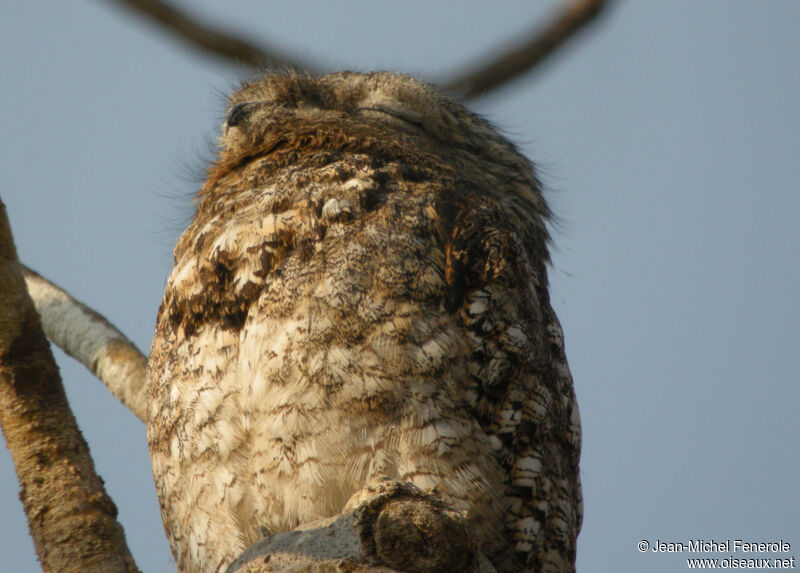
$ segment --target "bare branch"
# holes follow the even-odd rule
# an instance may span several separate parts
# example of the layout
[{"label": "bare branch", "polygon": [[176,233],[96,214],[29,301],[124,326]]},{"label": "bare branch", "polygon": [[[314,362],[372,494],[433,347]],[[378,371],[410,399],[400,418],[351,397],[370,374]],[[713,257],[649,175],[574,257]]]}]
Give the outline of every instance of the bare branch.
[{"label": "bare branch", "polygon": [[126,543],[122,526],[116,520],[117,508],[105,491],[67,401],[58,371],[31,299],[26,290],[4,206],[0,201],[0,423],[22,488],[20,494],[39,559],[45,572],[78,571],[97,573],[138,571]]},{"label": "bare branch", "polygon": [[253,67],[259,69],[271,68],[303,70],[313,73],[317,67],[310,62],[293,58],[281,50],[272,46],[259,46],[234,34],[213,27],[161,0],[113,0],[114,2],[137,12],[141,15],[157,22],[192,46],[215,56],[232,61],[237,64]]},{"label": "bare branch", "polygon": [[146,372],[147,358],[117,329],[99,314],[30,269],[23,267],[23,273],[28,290],[41,317],[44,331],[49,339],[65,352],[83,364],[126,406],[141,420],[146,420]]},{"label": "bare branch", "polygon": [[573,0],[558,13],[543,28],[537,25],[534,30],[524,36],[531,39],[520,42],[492,58],[476,69],[468,69],[455,75],[453,79],[443,84],[447,90],[452,91],[467,99],[482,95],[513,80],[531,70],[562,46],[578,31],[594,20],[603,9],[610,4],[612,0]]},{"label": "bare branch", "polygon": [[[593,21],[613,0],[572,0],[543,27],[538,25],[521,40],[475,69],[471,67],[454,75],[450,81],[436,82],[466,99],[477,97],[506,84],[534,68],[563,45],[581,29]],[[180,37],[183,41],[212,55],[258,69],[273,68],[288,68],[315,73],[321,72],[320,67],[308,61],[298,59],[273,46],[259,46],[234,34],[213,27],[161,0],[110,0],[161,24],[164,28]]]}]

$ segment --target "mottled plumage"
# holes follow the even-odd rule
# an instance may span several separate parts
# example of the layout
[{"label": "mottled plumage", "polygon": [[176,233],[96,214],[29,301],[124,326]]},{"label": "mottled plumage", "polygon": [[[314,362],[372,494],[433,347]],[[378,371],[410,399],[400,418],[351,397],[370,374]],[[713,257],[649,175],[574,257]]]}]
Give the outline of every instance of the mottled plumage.
[{"label": "mottled plumage", "polygon": [[264,535],[338,513],[351,495],[370,481],[385,476],[437,492],[451,505],[470,514],[483,548],[499,571],[572,572],[581,514],[579,475],[580,424],[559,323],[548,302],[546,206],[531,164],[485,122],[447,96],[412,78],[386,73],[340,73],[317,78],[280,74],[244,85],[231,98],[218,156],[198,197],[197,212],[176,246],[174,265],[159,314],[150,360],[148,438],[164,523],[181,572],[220,572],[245,547]]}]

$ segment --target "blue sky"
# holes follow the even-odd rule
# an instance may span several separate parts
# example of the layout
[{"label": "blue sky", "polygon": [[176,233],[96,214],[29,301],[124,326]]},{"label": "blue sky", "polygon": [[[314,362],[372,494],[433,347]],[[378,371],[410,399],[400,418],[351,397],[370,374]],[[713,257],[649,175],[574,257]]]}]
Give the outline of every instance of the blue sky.
[{"label": "blue sky", "polygon": [[[599,24],[536,73],[470,105],[502,128],[539,166],[561,224],[555,232],[551,295],[563,326],[584,425],[582,469],[586,515],[578,552],[579,571],[670,572],[686,570],[685,555],[639,553],[637,542],[738,539],[791,542],[792,551],[768,557],[800,556],[800,416],[800,263],[800,33],[800,3],[793,0],[673,0],[669,2],[620,1]],[[222,97],[238,76],[229,66],[201,57],[110,3],[33,1],[6,5],[0,27],[0,195],[7,206],[20,255],[25,262],[101,312],[147,351],[175,240],[191,215],[191,196],[221,116]],[[532,8],[526,3],[211,2],[183,0],[209,18],[347,70],[391,69],[433,78],[473,60],[547,13],[548,3]],[[70,401],[119,512],[134,556],[144,572],[174,571],[159,517],[142,424],[120,406],[80,365],[57,353]],[[10,458],[0,452],[0,569],[25,573],[39,570],[24,520]]]}]

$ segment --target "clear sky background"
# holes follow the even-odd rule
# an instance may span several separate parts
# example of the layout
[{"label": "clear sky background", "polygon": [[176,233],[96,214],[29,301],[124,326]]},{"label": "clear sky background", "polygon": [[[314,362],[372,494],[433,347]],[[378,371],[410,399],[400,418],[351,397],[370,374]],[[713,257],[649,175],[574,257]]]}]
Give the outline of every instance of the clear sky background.
[{"label": "clear sky background", "polygon": [[[630,0],[618,2],[604,19],[539,71],[470,106],[494,120],[540,167],[554,208],[564,223],[556,231],[551,297],[562,322],[583,420],[584,526],[578,544],[578,571],[673,572],[686,570],[685,556],[638,552],[637,542],[738,539],[791,542],[791,552],[773,556],[800,558],[800,192],[800,3],[795,0]],[[0,29],[0,187],[22,260],[98,310],[147,352],[175,240],[191,215],[191,197],[222,113],[222,96],[236,81],[232,68],[199,55],[108,2],[31,0],[3,4]],[[186,0],[182,4],[225,24],[344,69],[392,69],[432,78],[471,61],[537,20],[552,2],[281,2]],[[143,427],[84,368],[57,352],[69,398],[124,526],[134,557],[146,573],[175,571],[158,514]],[[24,519],[9,454],[0,450],[0,571],[39,572]]]}]

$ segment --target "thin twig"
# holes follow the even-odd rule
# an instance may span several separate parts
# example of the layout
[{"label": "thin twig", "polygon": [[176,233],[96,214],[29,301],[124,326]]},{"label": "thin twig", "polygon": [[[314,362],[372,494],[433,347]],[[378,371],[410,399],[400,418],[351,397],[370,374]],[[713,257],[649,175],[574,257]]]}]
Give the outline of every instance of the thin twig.
[{"label": "thin twig", "polygon": [[[451,80],[437,83],[467,99],[477,97],[502,86],[534,68],[563,45],[577,32],[595,19],[612,0],[573,0],[544,26],[538,26],[532,31],[525,34],[524,39],[493,57],[488,58],[484,64],[476,69],[471,67],[457,74]],[[288,68],[311,73],[321,73],[321,68],[308,61],[295,58],[275,47],[259,46],[234,34],[213,27],[162,0],[111,0],[161,24],[165,28],[191,45],[215,56],[260,69],[283,69]]]},{"label": "thin twig", "polygon": [[310,62],[297,59],[274,47],[263,45],[259,46],[232,33],[216,28],[161,0],[111,0],[137,12],[141,15],[157,22],[189,44],[212,55],[232,61],[237,64],[262,69],[283,69],[288,68],[300,71],[314,72],[317,67]]},{"label": "thin twig", "polygon": [[116,519],[117,509],[105,491],[102,480],[97,474],[87,445],[70,410],[57,368],[32,301],[26,290],[4,206],[0,201],[0,424],[21,485],[20,496],[43,571],[67,571],[131,573],[139,572],[126,544],[123,528]]},{"label": "thin twig", "polygon": [[490,58],[481,66],[476,69],[467,69],[443,84],[447,90],[454,92],[466,99],[477,97],[506,84],[534,68],[563,45],[578,31],[594,20],[602,10],[610,4],[612,0],[576,0],[571,2],[557,14],[543,27],[537,25],[535,29],[525,35],[527,39]]},{"label": "thin twig", "polygon": [[44,331],[49,339],[65,352],[83,364],[126,406],[141,420],[145,421],[146,411],[145,383],[147,358],[117,329],[99,314],[73,297],[56,285],[48,281],[27,267],[22,268],[28,290],[41,317]]}]

